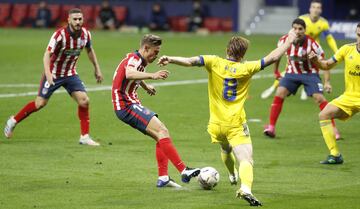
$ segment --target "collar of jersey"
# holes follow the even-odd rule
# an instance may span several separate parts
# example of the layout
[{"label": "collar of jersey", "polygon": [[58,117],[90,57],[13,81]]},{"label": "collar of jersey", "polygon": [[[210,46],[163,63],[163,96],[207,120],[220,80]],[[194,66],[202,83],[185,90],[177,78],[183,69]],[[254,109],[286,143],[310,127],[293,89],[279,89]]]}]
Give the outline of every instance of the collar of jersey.
[{"label": "collar of jersey", "polygon": [[[77,38],[81,36],[79,35],[78,37],[76,33],[71,31],[70,28],[69,24],[66,29],[69,33],[71,37],[72,35],[73,38]],[[81,34],[80,32],[79,34]]]},{"label": "collar of jersey", "polygon": [[146,66],[147,64],[146,60],[144,59],[138,51],[139,50],[135,50],[135,52],[134,52],[137,56],[141,58],[143,65]]}]

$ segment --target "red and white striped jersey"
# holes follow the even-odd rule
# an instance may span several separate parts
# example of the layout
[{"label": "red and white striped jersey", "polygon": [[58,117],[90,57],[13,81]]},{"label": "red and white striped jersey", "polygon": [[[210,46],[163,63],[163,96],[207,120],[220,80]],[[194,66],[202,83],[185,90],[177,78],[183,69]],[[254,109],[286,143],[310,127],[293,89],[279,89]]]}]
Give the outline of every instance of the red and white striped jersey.
[{"label": "red and white striped jersey", "polygon": [[126,79],[126,70],[130,67],[136,69],[137,71],[144,72],[146,66],[146,62],[137,51],[129,54],[120,62],[114,74],[113,80],[112,91],[112,101],[114,106],[114,110],[121,110],[127,107],[128,105],[136,103],[141,105],[140,101],[136,92],[142,80],[132,80]]},{"label": "red and white striped jersey", "polygon": [[[306,35],[305,36],[303,43],[299,44],[292,44],[290,48],[288,49],[286,53],[288,61],[287,62],[286,73],[295,74],[302,74],[319,73],[319,69],[308,59],[308,55],[312,51],[313,51],[318,55],[323,57],[324,59],[324,52],[321,47],[315,40],[310,37]],[[278,46],[282,45],[286,40],[288,36],[289,35],[284,35],[286,36],[281,37],[278,43]]]},{"label": "red and white striped jersey", "polygon": [[78,37],[72,32],[70,30],[69,26],[66,26],[57,30],[52,36],[50,40],[48,45],[47,50],[51,52],[50,66],[50,70],[52,74],[56,77],[63,77],[72,76],[77,74],[76,69],[76,64],[79,57],[80,53],[84,47],[91,48],[91,36],[90,32],[86,29],[82,27],[81,29],[81,33]]}]

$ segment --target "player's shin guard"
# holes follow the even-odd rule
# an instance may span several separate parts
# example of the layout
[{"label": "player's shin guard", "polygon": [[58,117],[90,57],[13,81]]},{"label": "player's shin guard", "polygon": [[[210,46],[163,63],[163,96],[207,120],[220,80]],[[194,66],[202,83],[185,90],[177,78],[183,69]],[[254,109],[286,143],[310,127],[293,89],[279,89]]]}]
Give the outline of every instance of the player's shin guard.
[{"label": "player's shin guard", "polygon": [[320,120],[320,126],[322,133],[324,139],[327,146],[330,151],[330,154],[334,156],[339,156],[340,154],[336,141],[334,130],[331,123],[331,120]]},{"label": "player's shin guard", "polygon": [[89,127],[90,123],[89,114],[89,109],[88,107],[84,107],[78,106],[78,115],[80,122],[81,131],[81,135],[85,135],[89,133]]},{"label": "player's shin guard", "polygon": [[21,109],[14,117],[14,118],[16,121],[18,123],[27,117],[32,113],[37,111],[38,109],[36,108],[35,101],[32,101],[30,102]]},{"label": "player's shin guard", "polygon": [[251,190],[253,181],[253,166],[250,162],[246,160],[242,160],[240,163],[239,170],[239,175],[241,182],[241,190],[247,193],[251,194]]},{"label": "player's shin guard", "polygon": [[172,143],[170,138],[163,138],[158,141],[159,146],[163,152],[168,158],[180,173],[181,172],[187,167],[185,165],[178,154],[176,149]]},{"label": "player's shin guard", "polygon": [[160,147],[159,142],[157,142],[156,145],[156,157],[158,168],[158,176],[168,176],[168,158],[163,152]]},{"label": "player's shin guard", "polygon": [[221,152],[221,158],[227,169],[230,175],[231,174],[235,174],[235,170],[234,172],[235,166],[234,168],[235,164],[235,157],[233,153],[233,152],[228,153],[223,150]]},{"label": "player's shin guard", "polygon": [[275,96],[273,102],[271,106],[270,113],[270,124],[271,126],[275,126],[278,118],[281,112],[283,104],[284,99],[281,98],[277,96]]}]

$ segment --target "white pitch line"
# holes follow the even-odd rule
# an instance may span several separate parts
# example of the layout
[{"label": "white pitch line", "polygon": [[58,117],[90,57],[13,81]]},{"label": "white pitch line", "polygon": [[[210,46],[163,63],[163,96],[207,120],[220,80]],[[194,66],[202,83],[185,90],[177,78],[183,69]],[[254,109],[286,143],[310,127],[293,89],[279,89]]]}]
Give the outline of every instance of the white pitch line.
[{"label": "white pitch line", "polygon": [[[152,85],[157,86],[176,86],[180,85],[197,84],[207,83],[209,79],[195,79],[197,80],[192,80],[172,81],[155,83],[151,83]],[[27,96],[36,96],[38,93],[38,91],[31,91],[33,92],[18,93],[14,93],[0,94],[0,98],[22,97]],[[1,83],[0,88],[21,87],[37,87],[40,85],[32,84],[2,84]],[[111,86],[102,86],[98,87],[90,87],[86,88],[87,92],[111,90]],[[273,78],[274,74],[256,74],[258,75],[254,75],[252,79],[271,78]],[[344,71],[337,69],[336,70],[332,70],[332,73],[337,74],[341,73]],[[61,89],[54,92],[56,94],[61,93],[65,93],[68,91],[64,90]]]}]

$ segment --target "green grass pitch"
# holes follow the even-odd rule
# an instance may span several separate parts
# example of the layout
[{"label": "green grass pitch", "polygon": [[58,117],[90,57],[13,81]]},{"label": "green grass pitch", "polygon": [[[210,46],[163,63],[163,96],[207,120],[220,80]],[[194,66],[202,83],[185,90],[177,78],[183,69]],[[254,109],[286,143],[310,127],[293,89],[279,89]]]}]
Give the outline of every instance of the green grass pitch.
[{"label": "green grass pitch", "polygon": [[[143,104],[159,114],[160,118],[167,126],[175,144],[184,161],[190,166],[212,166],[219,170],[221,181],[213,191],[202,191],[195,180],[184,186],[185,190],[156,189],[157,170],[155,161],[154,142],[149,138],[118,120],[112,109],[110,90],[88,92],[91,103],[91,135],[103,145],[97,148],[78,145],[79,131],[76,103],[65,93],[53,95],[47,107],[32,115],[16,127],[13,137],[10,141],[0,136],[0,208],[5,209],[39,208],[46,209],[183,209],[248,208],[247,202],[235,198],[236,187],[229,184],[226,170],[220,159],[219,147],[210,143],[206,128],[209,115],[208,110],[207,83],[157,87],[158,95],[151,97],[139,90]],[[250,96],[246,104],[247,119],[260,119],[260,122],[249,122],[253,142],[255,162],[253,192],[264,204],[264,208],[279,209],[317,209],[360,208],[360,161],[358,157],[360,148],[359,133],[360,120],[358,114],[347,122],[337,121],[338,126],[345,140],[340,141],[339,145],[345,161],[344,165],[332,166],[320,165],[319,161],[324,159],[328,153],[326,146],[322,139],[317,117],[319,110],[312,100],[301,101],[298,95],[286,99],[277,127],[278,139],[270,140],[262,136],[263,126],[268,122],[268,112],[272,99],[260,100],[260,93],[272,83],[273,79],[269,77],[252,80]],[[38,84],[42,73],[42,57],[53,30],[0,29],[0,95],[38,91],[36,87],[7,87],[3,84]],[[103,86],[110,86],[113,73],[117,65],[127,52],[137,49],[141,35],[112,32],[93,31],[93,42],[105,79]],[[161,35],[164,39],[161,54],[188,56],[203,54],[213,54],[224,56],[226,43],[232,34],[216,34],[208,36],[166,33]],[[261,58],[273,49],[279,36],[250,36],[251,45],[246,56],[248,60]],[[15,113],[35,96],[0,98],[0,121],[5,122],[10,115]],[[195,67],[193,69],[173,66],[168,66],[171,74],[167,81],[174,81],[206,79],[207,75],[205,71]],[[78,73],[88,87],[97,87],[91,65],[84,51],[78,63]],[[325,96],[330,100],[341,94],[344,88],[342,72],[332,75],[333,93]],[[170,175],[179,183],[181,177],[170,164]],[[261,75],[268,75],[272,73],[272,67],[268,67]],[[151,72],[159,69],[153,64],[146,69]],[[323,43],[327,57],[331,56],[329,48]],[[349,42],[339,41],[339,45]]]}]

